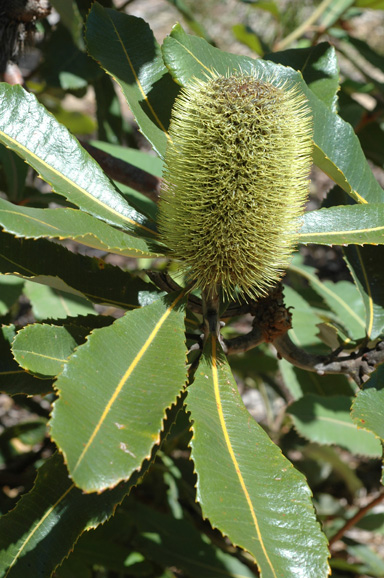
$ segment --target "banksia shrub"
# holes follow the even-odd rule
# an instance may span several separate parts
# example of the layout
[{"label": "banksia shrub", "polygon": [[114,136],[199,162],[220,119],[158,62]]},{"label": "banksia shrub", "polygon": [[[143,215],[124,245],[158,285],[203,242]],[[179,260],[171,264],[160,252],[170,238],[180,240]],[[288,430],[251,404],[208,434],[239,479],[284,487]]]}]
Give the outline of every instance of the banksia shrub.
[{"label": "banksia shrub", "polygon": [[194,286],[213,293],[220,287],[229,296],[234,296],[237,290],[245,296],[256,297],[264,295],[282,276],[289,263],[290,256],[294,248],[309,187],[308,175],[310,170],[312,125],[305,97],[296,89],[283,84],[277,86],[269,81],[249,74],[240,73],[225,77],[213,73],[206,81],[195,80],[182,90],[174,105],[169,132],[171,139],[166,152],[164,178],[160,206],[160,233],[172,256],[180,262]]}]

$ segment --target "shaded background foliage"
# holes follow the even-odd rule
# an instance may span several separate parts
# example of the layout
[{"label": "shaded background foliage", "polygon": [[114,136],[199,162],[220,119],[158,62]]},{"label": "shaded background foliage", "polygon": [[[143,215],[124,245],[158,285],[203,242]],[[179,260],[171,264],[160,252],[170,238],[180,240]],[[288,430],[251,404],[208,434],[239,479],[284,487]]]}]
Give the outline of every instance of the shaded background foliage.
[{"label": "shaded background foliage", "polygon": [[[55,578],[78,577],[257,576],[251,556],[235,547],[205,520],[195,499],[196,475],[189,457],[190,425],[186,413],[180,411],[171,430],[160,433],[162,445],[127,482],[115,480],[113,490],[85,496],[73,485],[45,427],[56,395],[52,383],[75,348],[85,343],[90,331],[108,327],[128,308],[147,305],[156,312],[158,291],[146,275],[146,269],[165,267],[161,249],[149,238],[132,237],[125,245],[121,233],[99,220],[96,240],[80,245],[86,227],[96,227],[93,221],[63,225],[64,214],[49,226],[61,227],[54,244],[43,238],[48,232],[30,229],[26,236],[21,209],[75,208],[75,199],[56,194],[38,175],[8,148],[0,147],[0,203],[6,199],[19,206],[18,219],[1,223],[7,233],[1,233],[0,313],[1,317],[0,349],[1,419],[0,450],[2,491],[0,505],[3,515],[19,504],[12,527],[4,517],[0,527],[11,544],[19,538],[15,530],[28,512],[41,521],[53,506],[61,512],[57,533],[35,534],[36,544],[48,553],[38,568],[32,550],[12,567],[13,552],[3,550],[2,576],[25,576],[33,566],[37,576],[49,576],[77,542],[73,552],[52,574]],[[310,373],[277,359],[273,350],[266,344],[229,360],[247,408],[300,472],[306,475],[325,534],[331,538],[360,511],[362,519],[332,548],[332,575],[337,577],[384,576],[383,548],[384,515],[379,506],[364,513],[365,506],[381,499],[380,470],[382,427],[382,369],[378,368],[354,403],[351,420],[350,407],[358,388],[347,376]],[[271,63],[287,64],[303,71],[304,79],[327,108],[351,124],[379,182],[383,185],[383,7],[380,2],[338,0],[334,2],[195,2],[169,1],[149,2],[104,0],[100,5],[147,19],[160,42],[178,19],[186,29],[217,47],[245,56],[260,56]],[[117,84],[86,52],[83,23],[93,2],[54,0],[52,16],[37,22],[36,46],[27,50],[19,65],[27,88],[73,134],[160,177],[161,163],[137,129],[118,84],[129,102],[136,99],[115,61]],[[286,279],[285,302],[293,308],[294,341],[309,351],[326,352],[341,342],[359,343],[365,336],[380,337],[384,327],[382,245],[351,245],[340,250],[326,237],[322,246],[305,245],[295,257]],[[315,167],[309,209],[352,204],[356,202]],[[132,232],[128,219],[143,215],[143,224],[150,232],[155,214],[154,204],[127,185],[118,185],[131,208],[120,206],[127,221],[112,222]],[[103,62],[105,46],[88,34],[88,50],[110,72],[112,64]],[[238,317],[226,327],[226,337],[248,330],[248,318]],[[66,518],[66,509],[58,504],[58,496],[68,496],[77,513],[77,524]],[[166,42],[163,54],[172,69],[173,41],[183,39],[180,28]],[[371,187],[375,205],[365,218],[370,228],[381,201],[381,187]],[[166,78],[162,81],[169,97],[163,112],[165,118],[178,87]],[[18,273],[41,283],[11,275],[6,255],[17,255]],[[52,364],[36,362],[36,350],[27,352],[32,338]],[[96,357],[99,350],[97,330],[86,346]],[[153,134],[153,146],[161,151],[165,140],[162,130]],[[377,436],[353,426],[365,412],[368,416],[366,427]],[[199,412],[198,393],[190,395],[191,408]],[[349,144],[350,133],[337,132],[336,137]],[[307,48],[319,42],[311,63]],[[178,78],[191,73],[189,69],[180,70],[173,70]],[[199,463],[199,438],[196,434],[194,452]],[[196,318],[187,316],[190,330],[196,327]],[[365,195],[367,181],[355,188]],[[138,28],[139,41],[148,33]],[[351,241],[338,237],[338,246]],[[314,230],[307,221],[309,240]],[[374,236],[367,242],[383,243]],[[376,421],[370,409],[378,408]],[[173,330],[180,330],[175,316]],[[157,355],[165,356],[166,344]],[[142,111],[133,109],[138,120]]]}]

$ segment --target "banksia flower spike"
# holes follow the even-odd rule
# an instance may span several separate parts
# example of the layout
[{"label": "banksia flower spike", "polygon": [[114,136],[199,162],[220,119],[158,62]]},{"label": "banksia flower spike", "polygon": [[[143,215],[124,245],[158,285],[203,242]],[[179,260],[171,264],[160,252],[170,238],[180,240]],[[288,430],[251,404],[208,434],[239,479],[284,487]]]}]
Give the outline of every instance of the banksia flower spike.
[{"label": "banksia flower spike", "polygon": [[227,296],[233,297],[237,290],[240,294],[254,298],[267,294],[284,273],[294,249],[308,191],[311,154],[312,123],[305,97],[296,89],[283,84],[277,85],[251,74],[238,73],[227,77],[213,73],[204,81],[195,79],[183,89],[174,106],[169,130],[172,141],[167,147],[159,217],[160,233],[172,256],[179,260],[195,286],[212,295],[220,287]]}]

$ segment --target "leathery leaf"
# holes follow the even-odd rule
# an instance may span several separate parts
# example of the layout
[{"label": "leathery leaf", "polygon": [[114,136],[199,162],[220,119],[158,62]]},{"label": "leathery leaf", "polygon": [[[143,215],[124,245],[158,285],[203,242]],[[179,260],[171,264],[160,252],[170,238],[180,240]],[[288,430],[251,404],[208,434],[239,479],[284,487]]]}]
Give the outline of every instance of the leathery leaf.
[{"label": "leathery leaf", "polygon": [[[51,425],[51,435],[63,453],[72,479],[84,492],[101,491],[117,485],[120,481],[129,479],[133,472],[141,467],[143,461],[148,458],[154,445],[159,442],[165,412],[176,400],[186,381],[186,351],[184,341],[184,308],[182,304],[183,292],[169,297],[164,297],[145,307],[127,313],[108,327],[95,330],[70,358],[56,383],[60,399],[54,404]],[[169,362],[168,352],[172,352],[172,363]]]},{"label": "leathery leaf", "polygon": [[280,450],[248,413],[243,403],[225,356],[217,348],[216,340],[213,336],[208,342],[195,375],[195,381],[188,389],[187,404],[193,423],[192,454],[198,478],[197,495],[205,517],[235,544],[244,548],[254,556],[263,578],[318,578],[327,576],[328,572],[326,539],[317,522],[311,502],[311,492],[303,477],[282,454]]}]

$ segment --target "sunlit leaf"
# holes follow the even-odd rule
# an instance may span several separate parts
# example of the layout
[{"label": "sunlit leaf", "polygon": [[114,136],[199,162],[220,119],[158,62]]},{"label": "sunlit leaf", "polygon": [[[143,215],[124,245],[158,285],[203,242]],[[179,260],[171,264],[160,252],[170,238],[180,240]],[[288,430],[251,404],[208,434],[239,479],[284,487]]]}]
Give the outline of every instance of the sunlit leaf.
[{"label": "sunlit leaf", "polygon": [[281,575],[290,578],[318,578],[328,576],[326,538],[321,532],[311,505],[310,491],[303,477],[281,453],[264,431],[251,417],[243,404],[235,382],[225,358],[216,348],[216,339],[211,338],[195,375],[195,382],[188,388],[187,405],[193,423],[192,454],[198,478],[197,495],[205,517],[235,544],[249,551],[255,558],[263,578],[276,578]]},{"label": "sunlit leaf", "polygon": [[160,246],[150,241],[130,235],[80,210],[59,208],[51,209],[40,209],[15,205],[5,200],[0,198],[0,224],[4,231],[11,233],[18,237],[32,238],[36,239],[40,238],[71,239],[94,249],[130,257],[155,257],[161,255],[162,251]]},{"label": "sunlit leaf", "polygon": [[119,84],[142,132],[160,156],[164,156],[167,142],[169,136],[167,132],[172,105],[178,90],[177,86],[172,80],[162,60],[160,49],[148,24],[142,19],[120,13],[115,10],[103,8],[99,3],[95,2],[88,16],[86,27],[86,40],[89,53]]},{"label": "sunlit leaf", "polygon": [[[150,454],[153,446],[158,442],[166,409],[174,403],[185,383],[186,375],[184,333],[184,312],[180,303],[183,293],[172,299],[163,298],[144,308],[129,312],[108,327],[94,331],[70,358],[56,383],[59,399],[54,405],[51,424],[51,435],[63,453],[72,478],[79,487],[88,492],[103,490],[129,478]],[[167,358],[172,350],[172,364]]]},{"label": "sunlit leaf", "polygon": [[66,361],[76,347],[85,340],[87,333],[86,328],[79,328],[75,326],[58,326],[43,324],[32,324],[25,327],[18,332],[12,344],[12,351],[16,361],[25,369],[35,374],[46,376],[57,376],[61,371]]},{"label": "sunlit leaf", "polygon": [[3,82],[0,86],[0,141],[23,158],[53,187],[54,191],[62,195],[78,207],[106,221],[126,229],[141,231],[151,235],[150,225],[146,226],[146,219],[136,211],[130,207],[99,166],[79,144],[77,140],[39,103],[34,95],[25,91],[21,86],[11,86]]},{"label": "sunlit leaf", "polygon": [[303,221],[303,225],[298,235],[298,242],[305,244],[312,243],[329,245],[334,244],[344,245],[353,244],[384,244],[384,203],[373,203],[368,205],[364,204],[357,204],[350,206],[342,206],[326,208],[305,213]]},{"label": "sunlit leaf", "polygon": [[[290,68],[275,64],[271,62],[223,52],[211,46],[201,39],[186,34],[178,24],[173,29],[171,35],[164,40],[163,47],[164,60],[173,76],[184,86],[194,77],[204,79],[213,70],[224,75],[240,70],[246,73],[256,73],[278,83],[285,81],[290,84],[297,84],[307,97],[313,114],[314,130],[314,149],[313,154],[314,162],[350,195],[360,203],[384,202],[384,192],[375,179],[361,149],[358,139],[351,126],[330,110],[303,82],[301,74]],[[344,153],[348,149],[348,156]]]}]

